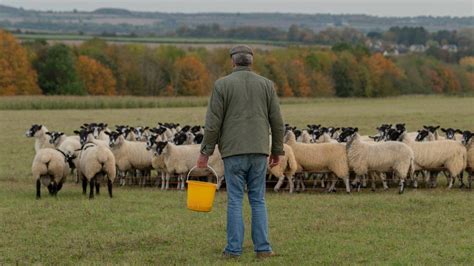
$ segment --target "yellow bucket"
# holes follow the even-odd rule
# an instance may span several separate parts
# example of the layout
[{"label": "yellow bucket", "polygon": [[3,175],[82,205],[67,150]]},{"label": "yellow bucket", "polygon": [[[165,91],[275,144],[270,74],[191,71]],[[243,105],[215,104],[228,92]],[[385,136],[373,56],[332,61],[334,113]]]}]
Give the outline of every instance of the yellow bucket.
[{"label": "yellow bucket", "polygon": [[[211,212],[213,204],[217,187],[217,184],[205,182],[189,180],[190,174],[197,166],[195,166],[187,173],[187,179],[186,183],[188,184],[187,195],[187,208],[194,211],[203,212]],[[212,167],[208,166],[208,170],[209,168],[215,176],[218,182],[218,177],[216,172]]]}]

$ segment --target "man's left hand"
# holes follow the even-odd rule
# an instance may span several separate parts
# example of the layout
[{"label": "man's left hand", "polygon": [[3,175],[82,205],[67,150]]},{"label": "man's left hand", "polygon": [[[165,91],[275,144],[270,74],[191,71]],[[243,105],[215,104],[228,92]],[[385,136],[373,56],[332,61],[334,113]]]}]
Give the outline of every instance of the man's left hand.
[{"label": "man's left hand", "polygon": [[197,161],[197,164],[196,164],[198,168],[207,168],[208,166],[208,162],[209,156],[204,154],[200,154],[200,155]]}]

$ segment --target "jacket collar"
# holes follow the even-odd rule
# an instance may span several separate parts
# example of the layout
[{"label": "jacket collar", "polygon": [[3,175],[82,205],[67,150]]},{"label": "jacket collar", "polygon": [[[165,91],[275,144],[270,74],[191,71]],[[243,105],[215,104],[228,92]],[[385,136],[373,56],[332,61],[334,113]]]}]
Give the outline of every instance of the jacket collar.
[{"label": "jacket collar", "polygon": [[236,66],[235,68],[234,66],[233,72],[242,71],[251,71],[251,67],[249,66]]}]

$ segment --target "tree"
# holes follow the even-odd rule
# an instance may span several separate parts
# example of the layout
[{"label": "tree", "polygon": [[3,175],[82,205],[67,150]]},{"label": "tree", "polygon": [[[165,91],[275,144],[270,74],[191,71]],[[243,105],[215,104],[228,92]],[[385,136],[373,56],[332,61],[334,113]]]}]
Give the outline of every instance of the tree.
[{"label": "tree", "polygon": [[338,60],[333,64],[332,71],[332,77],[333,77],[336,96],[341,97],[349,97],[353,96],[356,91],[360,90],[360,84],[357,73],[358,66],[357,62],[352,54],[346,51],[345,51],[340,54]]},{"label": "tree", "polygon": [[174,95],[194,96],[198,96],[207,95],[210,90],[210,84],[209,75],[205,66],[199,60],[196,56],[185,56],[185,57],[178,59],[175,64],[175,70],[176,72],[173,84],[176,90]]},{"label": "tree", "polygon": [[289,85],[292,89],[295,96],[300,97],[306,97],[310,96],[311,92],[310,83],[308,78],[305,73],[304,65],[302,61],[298,59],[294,59],[290,64],[288,70],[287,69],[288,75],[288,81]]},{"label": "tree", "polygon": [[39,56],[34,65],[37,70],[38,74],[39,85],[45,94],[73,94],[78,95],[86,93],[78,77],[75,66],[75,58],[70,48],[63,44],[57,44],[49,48],[46,53]]},{"label": "tree", "polygon": [[28,55],[26,51],[17,41],[13,35],[2,30],[0,30],[0,95],[14,95],[37,94],[42,94],[37,84],[37,74],[33,69],[28,59]]},{"label": "tree", "polygon": [[298,26],[294,24],[292,25],[291,25],[288,31],[288,38],[287,36],[288,41],[293,42],[301,41],[300,40],[300,31]]},{"label": "tree", "polygon": [[88,94],[95,95],[115,95],[116,93],[115,87],[117,82],[113,76],[112,71],[97,61],[93,59],[86,56],[80,56],[77,61],[76,66],[78,74],[83,83],[84,87]]},{"label": "tree", "polygon": [[378,96],[382,96],[395,95],[400,94],[400,89],[397,85],[395,81],[400,79],[402,76],[402,72],[398,68],[391,60],[386,58],[380,53],[377,53],[364,60],[364,64],[369,68],[373,89],[370,94],[366,94],[371,97]]}]

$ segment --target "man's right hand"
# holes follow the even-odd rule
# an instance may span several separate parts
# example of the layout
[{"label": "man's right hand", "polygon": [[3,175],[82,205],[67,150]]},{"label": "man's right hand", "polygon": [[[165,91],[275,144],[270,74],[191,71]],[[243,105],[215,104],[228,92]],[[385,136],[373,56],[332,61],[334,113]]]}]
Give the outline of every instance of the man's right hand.
[{"label": "man's right hand", "polygon": [[270,168],[271,168],[279,164],[280,160],[279,156],[277,155],[270,155],[269,164]]}]

